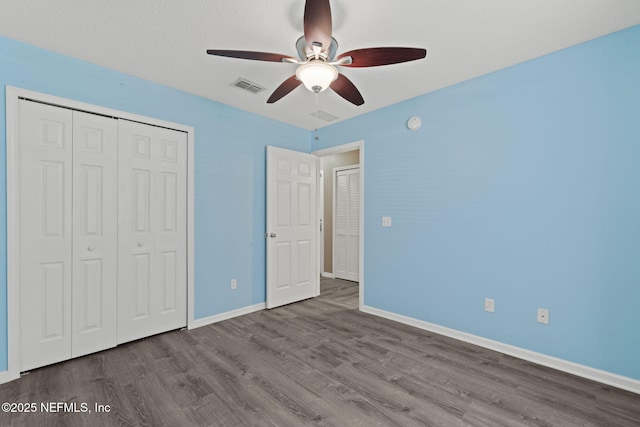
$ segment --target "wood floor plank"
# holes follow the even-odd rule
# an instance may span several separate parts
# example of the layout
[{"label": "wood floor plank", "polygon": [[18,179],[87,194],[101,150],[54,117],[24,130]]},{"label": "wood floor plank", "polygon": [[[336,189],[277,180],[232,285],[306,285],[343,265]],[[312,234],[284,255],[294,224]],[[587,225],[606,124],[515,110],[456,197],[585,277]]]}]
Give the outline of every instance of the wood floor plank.
[{"label": "wood floor plank", "polygon": [[73,360],[35,370],[17,380],[0,386],[0,401],[13,403],[46,402],[109,404],[110,410],[104,413],[22,413],[0,412],[0,425],[21,426],[199,426],[481,426],[640,426],[640,396],[426,331],[358,311],[358,285],[344,280],[322,279],[322,296],[279,308],[257,312],[190,331],[174,331]]}]

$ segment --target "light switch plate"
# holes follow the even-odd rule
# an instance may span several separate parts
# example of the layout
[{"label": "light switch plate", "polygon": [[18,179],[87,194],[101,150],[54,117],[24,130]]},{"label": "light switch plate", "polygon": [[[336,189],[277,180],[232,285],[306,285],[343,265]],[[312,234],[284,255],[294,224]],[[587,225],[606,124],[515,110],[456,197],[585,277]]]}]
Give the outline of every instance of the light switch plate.
[{"label": "light switch plate", "polygon": [[392,225],[392,218],[389,216],[383,216],[382,219],[382,226],[385,227],[391,227]]},{"label": "light switch plate", "polygon": [[495,310],[495,303],[494,299],[490,298],[485,298],[485,311],[493,313]]}]

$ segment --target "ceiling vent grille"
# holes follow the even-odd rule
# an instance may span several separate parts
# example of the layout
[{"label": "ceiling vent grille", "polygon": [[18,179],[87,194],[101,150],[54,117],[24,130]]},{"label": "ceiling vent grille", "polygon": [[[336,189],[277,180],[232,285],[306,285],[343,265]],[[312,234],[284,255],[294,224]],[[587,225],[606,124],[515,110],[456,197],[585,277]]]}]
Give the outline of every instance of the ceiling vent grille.
[{"label": "ceiling vent grille", "polygon": [[256,94],[264,90],[265,88],[247,79],[243,78],[239,78],[231,85],[236,87],[247,91]]},{"label": "ceiling vent grille", "polygon": [[329,122],[333,121],[340,118],[332,114],[322,110],[318,110],[317,112],[315,111],[310,113],[311,116],[316,117],[322,120]]}]

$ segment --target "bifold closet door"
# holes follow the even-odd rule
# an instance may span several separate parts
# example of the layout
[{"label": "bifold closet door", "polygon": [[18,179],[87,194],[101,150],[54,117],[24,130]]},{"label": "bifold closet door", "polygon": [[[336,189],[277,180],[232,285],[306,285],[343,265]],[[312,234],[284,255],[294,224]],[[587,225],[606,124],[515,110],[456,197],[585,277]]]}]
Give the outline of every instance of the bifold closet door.
[{"label": "bifold closet door", "polygon": [[119,260],[118,282],[118,344],[186,326],[186,279],[186,148],[187,142],[186,133],[124,120],[119,120],[119,190],[118,256]]},{"label": "bifold closet door", "polygon": [[114,196],[116,176],[117,122],[112,119],[75,112],[63,108],[22,100],[19,105],[19,189],[18,206],[21,367],[22,371],[50,364],[115,345],[115,306],[117,262],[114,238],[117,221]]},{"label": "bifold closet door", "polygon": [[336,171],[335,182],[335,196],[334,245],[334,277],[354,281],[359,281],[359,241],[360,219],[360,175],[359,168]]},{"label": "bifold closet door", "polygon": [[117,320],[117,226],[117,151],[118,123],[116,119],[74,111],[73,116],[73,232],[72,323],[73,327],[72,344],[72,358],[116,346]]}]

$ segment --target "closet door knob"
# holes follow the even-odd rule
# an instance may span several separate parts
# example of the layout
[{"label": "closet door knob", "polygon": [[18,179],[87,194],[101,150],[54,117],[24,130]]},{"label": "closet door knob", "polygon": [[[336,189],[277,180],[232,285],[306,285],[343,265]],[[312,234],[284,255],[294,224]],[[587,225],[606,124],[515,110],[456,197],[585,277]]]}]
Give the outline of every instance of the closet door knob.
[{"label": "closet door knob", "polygon": [[95,247],[93,246],[88,246],[87,249],[89,251],[94,251],[95,249]]},{"label": "closet door knob", "polygon": [[144,246],[144,243],[143,242],[139,242],[138,241],[137,246],[140,247]]}]

